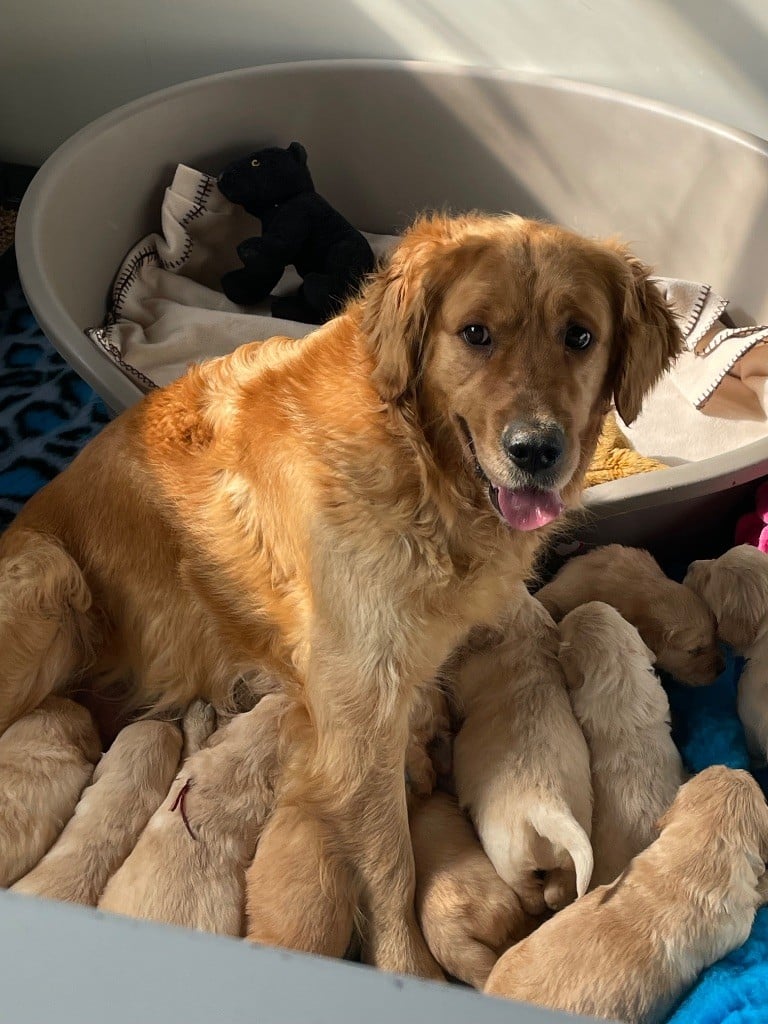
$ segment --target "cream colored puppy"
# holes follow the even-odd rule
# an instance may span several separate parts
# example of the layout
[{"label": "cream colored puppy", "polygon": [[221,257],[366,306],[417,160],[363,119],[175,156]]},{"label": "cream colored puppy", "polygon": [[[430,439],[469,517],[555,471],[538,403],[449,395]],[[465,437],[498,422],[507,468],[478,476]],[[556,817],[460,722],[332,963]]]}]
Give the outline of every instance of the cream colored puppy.
[{"label": "cream colored puppy", "polygon": [[101,753],[100,740],[88,710],[68,699],[49,697],[37,708],[10,725],[0,738],[0,886],[8,886],[29,871],[49,849],[71,816],[83,790],[89,781]]},{"label": "cream colored puppy", "polygon": [[741,945],[750,934],[756,910],[761,903],[768,849],[768,808],[756,783],[746,772],[720,767],[708,768],[683,786],[661,822],[661,835],[612,885],[600,887],[560,913],[502,956],[488,979],[485,992],[558,1010],[638,1024],[657,1024],[703,969]]},{"label": "cream colored puppy", "polygon": [[747,661],[738,682],[738,713],[744,728],[749,751],[756,760],[764,763],[768,758],[768,556],[750,545],[741,545],[730,550],[716,560],[700,560],[692,563],[683,582],[707,603],[717,618],[719,636]]},{"label": "cream colored puppy", "polygon": [[184,762],[167,798],[148,822],[131,854],[108,883],[98,905],[104,910],[237,937],[242,934],[245,870],[253,856],[259,833],[272,807],[278,768],[278,739],[281,720],[290,702],[283,695],[271,694],[263,697],[252,711],[236,716],[212,737],[206,746]]},{"label": "cream colored puppy", "polygon": [[683,585],[668,579],[656,561],[646,550],[609,544],[568,561],[551,582],[537,592],[536,596],[558,622],[568,612],[580,605],[592,601],[603,601],[617,609],[623,617],[637,628],[644,641],[655,654],[658,666],[688,685],[702,685],[712,683],[725,667],[716,642],[716,621],[706,604]]},{"label": "cream colored puppy", "polygon": [[561,622],[560,658],[571,692],[571,701],[591,754],[594,805],[591,837],[594,856],[593,887],[613,881],[636,854],[648,847],[656,838],[658,820],[671,804],[685,776],[681,758],[671,738],[669,702],[653,668],[654,656],[635,629],[613,608],[601,602],[591,602],[574,609]]},{"label": "cream colored puppy", "polygon": [[588,747],[572,710],[558,656],[560,639],[558,629],[542,605],[525,594],[509,621],[502,639],[462,652],[451,669],[465,718],[454,744],[454,771],[459,805],[468,810],[487,854],[500,877],[517,893],[526,911],[537,916],[548,908],[556,911],[587,890],[594,862],[589,838],[592,816],[592,794]]},{"label": "cream colored puppy", "polygon": [[62,834],[36,867],[13,886],[13,891],[87,905],[95,905],[107,882],[133,849],[141,832],[166,795],[178,767],[182,741],[181,731],[170,722],[142,721],[123,728],[94,771],[93,781],[83,794]]},{"label": "cream colored puppy", "polygon": [[414,802],[409,816],[416,872],[415,902],[417,917],[430,950],[440,965],[454,977],[481,990],[501,952],[531,932],[535,921],[524,912],[516,894],[497,874],[467,819],[454,798],[444,793],[434,793],[431,797]]}]

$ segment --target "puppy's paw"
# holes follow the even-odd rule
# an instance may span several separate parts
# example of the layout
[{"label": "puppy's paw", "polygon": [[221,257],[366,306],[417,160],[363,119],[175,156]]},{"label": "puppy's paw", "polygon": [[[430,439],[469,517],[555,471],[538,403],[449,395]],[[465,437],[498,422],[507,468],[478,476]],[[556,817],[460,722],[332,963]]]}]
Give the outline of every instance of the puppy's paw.
[{"label": "puppy's paw", "polygon": [[182,729],[184,737],[183,758],[185,759],[203,748],[217,727],[217,716],[214,707],[203,700],[197,699],[190,704],[183,718]]},{"label": "puppy's paw", "polygon": [[435,788],[436,776],[432,760],[423,745],[413,743],[409,746],[406,756],[406,782],[408,790],[414,795],[422,797],[430,796]]}]

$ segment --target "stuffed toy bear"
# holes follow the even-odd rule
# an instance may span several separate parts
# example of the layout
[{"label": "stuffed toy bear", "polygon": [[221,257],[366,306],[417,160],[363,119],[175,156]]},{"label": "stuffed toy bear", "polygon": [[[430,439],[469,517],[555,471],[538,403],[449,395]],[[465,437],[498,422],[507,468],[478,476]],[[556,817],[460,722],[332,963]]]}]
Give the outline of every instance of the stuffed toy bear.
[{"label": "stuffed toy bear", "polygon": [[223,195],[262,221],[262,235],[242,241],[236,250],[245,267],[227,273],[222,279],[224,294],[236,304],[252,305],[266,298],[281,278],[287,265],[293,265],[303,280],[301,288],[293,295],[272,299],[272,316],[316,324],[323,323],[337,313],[347,298],[354,293],[363,277],[373,270],[375,259],[368,241],[316,191],[307,164],[307,151],[296,141],[287,148],[271,147],[260,150],[230,164],[219,175],[218,186]]}]

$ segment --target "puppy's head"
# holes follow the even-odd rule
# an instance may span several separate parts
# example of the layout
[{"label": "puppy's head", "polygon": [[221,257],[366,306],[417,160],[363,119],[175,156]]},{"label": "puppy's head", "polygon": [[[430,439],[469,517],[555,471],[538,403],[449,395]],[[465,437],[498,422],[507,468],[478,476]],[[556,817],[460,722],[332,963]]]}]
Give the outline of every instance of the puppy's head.
[{"label": "puppy's head", "polygon": [[643,630],[645,638],[656,654],[657,663],[681,682],[693,686],[710,684],[724,671],[725,662],[717,644],[717,620],[711,610],[702,599],[689,588],[670,581],[670,585],[651,598],[649,621]]},{"label": "puppy's head", "polygon": [[717,620],[720,638],[740,652],[755,643],[768,613],[768,556],[750,545],[741,545],[732,549],[716,560],[698,560],[690,565],[684,584],[704,601],[712,610]]},{"label": "puppy's head", "polygon": [[569,689],[579,689],[588,681],[595,694],[601,698],[612,695],[628,667],[637,669],[641,672],[651,670],[655,662],[655,655],[642,639],[637,629],[623,618],[616,609],[605,603],[595,601],[579,606],[566,615],[560,623],[560,644],[559,655]]},{"label": "puppy's head", "polygon": [[681,786],[674,801],[658,823],[660,830],[676,827],[683,837],[692,840],[696,837],[720,841],[729,847],[746,848],[753,847],[764,864],[768,859],[768,806],[758,784],[748,772],[717,765],[706,769]]},{"label": "puppy's head", "polygon": [[435,441],[453,452],[454,472],[465,474],[479,495],[514,529],[535,529],[555,519],[564,505],[576,503],[611,396],[626,423],[636,419],[644,396],[682,348],[680,332],[662,296],[649,279],[649,269],[616,244],[591,241],[557,227],[512,216],[429,217],[416,222],[394,252],[388,266],[371,281],[363,296],[362,326],[374,359],[373,381],[385,401],[414,400]]}]

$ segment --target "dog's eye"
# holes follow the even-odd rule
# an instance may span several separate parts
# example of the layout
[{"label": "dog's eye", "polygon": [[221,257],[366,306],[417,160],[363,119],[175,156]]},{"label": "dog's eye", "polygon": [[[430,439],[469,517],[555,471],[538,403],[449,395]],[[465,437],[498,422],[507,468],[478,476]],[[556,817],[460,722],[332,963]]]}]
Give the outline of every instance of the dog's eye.
[{"label": "dog's eye", "polygon": [[567,348],[580,351],[589,347],[593,340],[592,334],[588,329],[581,325],[576,323],[570,323],[566,329],[564,337],[564,342]]},{"label": "dog's eye", "polygon": [[700,656],[705,652],[705,648],[701,646],[688,650],[688,654],[692,656]]},{"label": "dog's eye", "polygon": [[253,159],[251,162],[251,167],[256,168],[260,166],[260,161],[257,159]]},{"label": "dog's eye", "polygon": [[491,343],[491,337],[489,331],[485,326],[478,324],[471,324],[460,330],[460,337],[469,345],[475,347],[488,347]]}]

